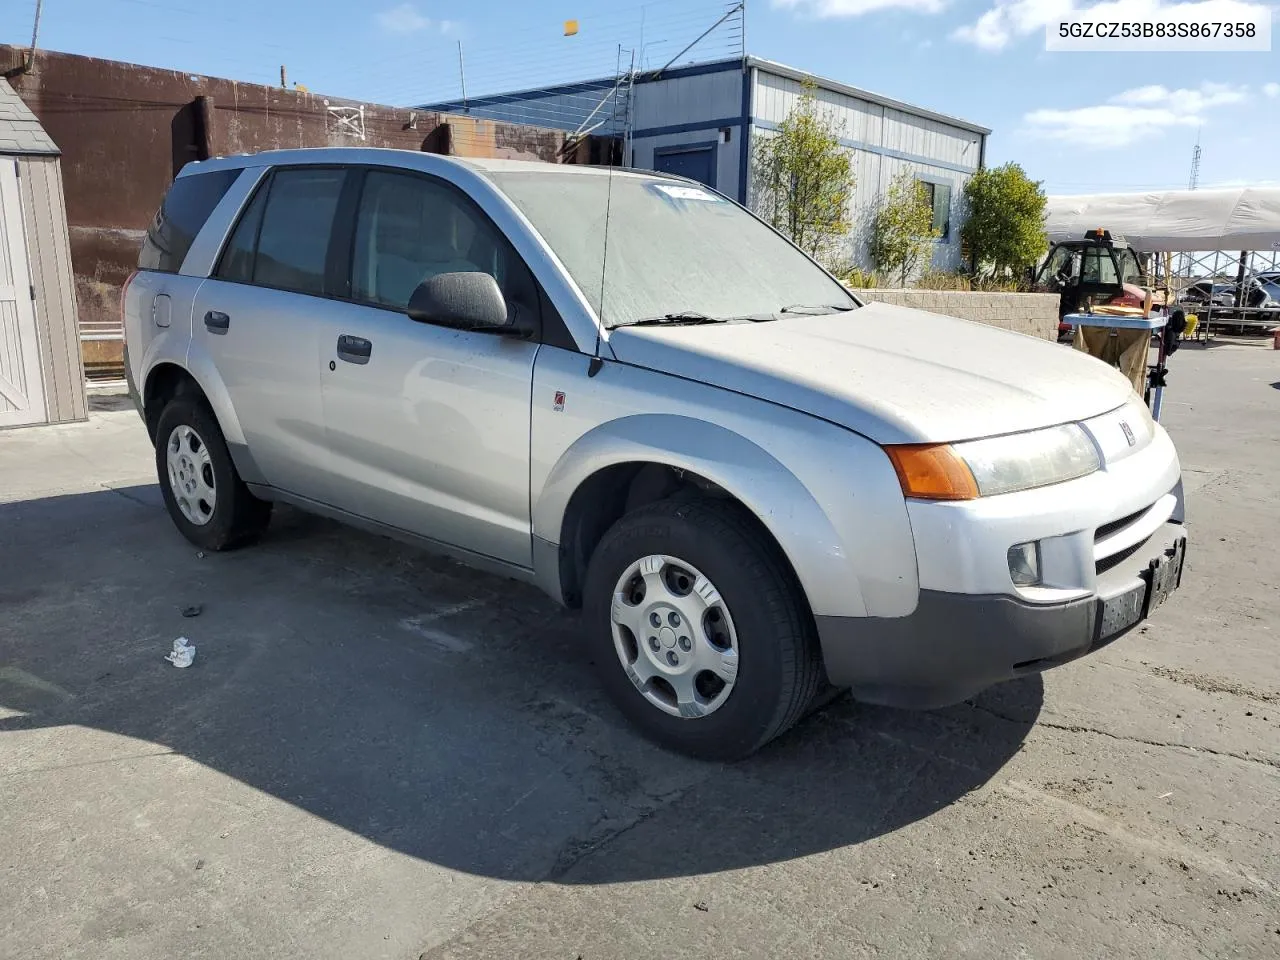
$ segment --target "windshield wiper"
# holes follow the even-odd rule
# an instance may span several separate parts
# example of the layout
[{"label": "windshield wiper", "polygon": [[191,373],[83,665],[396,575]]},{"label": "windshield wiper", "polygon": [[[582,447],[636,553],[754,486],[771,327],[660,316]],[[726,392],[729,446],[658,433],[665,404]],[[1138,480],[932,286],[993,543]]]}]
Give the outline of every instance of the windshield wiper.
[{"label": "windshield wiper", "polygon": [[778,312],[783,314],[792,313],[803,313],[816,315],[847,312],[857,308],[853,305],[818,305],[795,304],[781,308]]},{"label": "windshield wiper", "polygon": [[674,313],[669,313],[659,316],[644,318],[621,325],[628,326],[672,324],[697,324],[722,322],[720,318],[713,317],[709,315],[695,311],[683,311]]}]

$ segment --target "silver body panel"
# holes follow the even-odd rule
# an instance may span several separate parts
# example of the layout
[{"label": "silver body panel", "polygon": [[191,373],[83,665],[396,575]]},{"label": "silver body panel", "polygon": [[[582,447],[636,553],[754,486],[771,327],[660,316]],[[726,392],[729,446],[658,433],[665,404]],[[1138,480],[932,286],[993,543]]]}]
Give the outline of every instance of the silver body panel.
[{"label": "silver body panel", "polygon": [[[760,518],[792,564],[815,617],[898,618],[913,614],[923,590],[1004,595],[1035,605],[1087,595],[1092,586],[1096,528],[1149,507],[1140,530],[1182,515],[1180,467],[1169,436],[1129,415],[1134,394],[1121,374],[1073,350],[963,321],[877,304],[835,316],[793,316],[771,322],[605,330],[544,240],[484,173],[511,161],[459,161],[403,151],[335,149],[268,153],[190,165],[186,173],[232,166],[246,169],[215,209],[176,275],[142,272],[131,284],[124,302],[131,374],[141,391],[160,364],[180,365],[198,381],[220,421],[241,471],[257,492],[422,542],[484,567],[532,581],[560,600],[559,547],[566,510],[575,491],[598,471],[623,463],[657,463],[693,472],[723,487]],[[225,237],[267,166],[308,163],[390,166],[436,175],[465,190],[508,237],[565,321],[572,348],[417,324],[395,311],[209,279]],[[1067,423],[1082,422],[1101,451],[1102,471],[1071,483],[957,504],[906,501],[882,443],[955,441]],[[1022,592],[1010,582],[1006,554],[1010,544],[1044,538],[1052,585]],[[336,354],[337,337],[346,334],[373,343],[368,364],[347,363]],[[156,327],[151,307],[157,294],[170,296],[169,327]],[[211,309],[230,315],[227,333],[209,333],[201,318]],[[1137,429],[1130,443],[1117,434],[1121,415]],[[605,362],[590,376],[590,355]]]},{"label": "silver body panel", "polygon": [[[192,314],[190,366],[209,377],[215,370],[229,407],[235,411],[242,437],[267,484],[297,495],[328,502],[332,499],[331,468],[321,402],[319,329],[327,316],[343,311],[345,306],[333,301],[209,278],[201,284]],[[203,317],[212,310],[227,314],[230,328],[220,334],[207,330]]]},{"label": "silver body panel", "polygon": [[[587,377],[587,358],[544,347],[534,377],[532,476],[534,534],[558,544],[564,511],[576,487],[599,470],[618,463],[653,462],[688,469],[719,484],[752,510],[773,534],[797,572],[814,609],[852,616],[899,616],[913,610],[917,589],[915,555],[905,504],[893,466],[879,445],[817,418],[716,387],[622,364],[607,364],[595,378]],[[557,391],[566,394],[563,411],[554,409]]]},{"label": "silver body panel", "polygon": [[655,328],[625,328],[612,331],[611,343],[619,359],[747,394],[819,416],[882,443],[948,442],[1011,433],[1087,418],[1115,408],[1133,394],[1123,375],[1076,350],[1057,349],[1041,340],[966,321],[886,304],[872,303],[850,313],[821,316],[796,315],[762,323]]},{"label": "silver body panel", "polygon": [[[333,505],[358,515],[526,568],[532,564],[529,515],[530,387],[538,344],[522,340],[418,324],[399,312],[350,304],[336,304],[338,309],[318,314],[314,325],[319,335],[323,412],[334,490]],[[369,339],[372,349],[368,364],[343,363],[335,350],[339,334]]]}]

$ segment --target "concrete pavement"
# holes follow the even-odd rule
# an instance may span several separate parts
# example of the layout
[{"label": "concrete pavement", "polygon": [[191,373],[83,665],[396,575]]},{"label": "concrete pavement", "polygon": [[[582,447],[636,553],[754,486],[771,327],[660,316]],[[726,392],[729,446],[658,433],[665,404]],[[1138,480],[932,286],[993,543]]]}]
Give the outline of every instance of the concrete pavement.
[{"label": "concrete pavement", "polygon": [[[1192,543],[1184,585],[1146,627],[1092,657],[939,712],[909,713],[838,702],[744,764],[711,766],[667,755],[634,736],[599,693],[576,639],[576,621],[533,591],[298,512],[280,510],[264,543],[245,552],[200,557],[174,530],[161,506],[148,443],[132,410],[98,413],[86,424],[0,433],[0,891],[0,957],[262,957],[529,958],[970,956],[1280,957],[1280,593],[1274,588],[1280,535],[1280,354],[1249,346],[1188,347],[1174,356],[1165,418],[1185,461]],[[180,672],[162,659],[179,634],[197,645],[196,665]]]}]

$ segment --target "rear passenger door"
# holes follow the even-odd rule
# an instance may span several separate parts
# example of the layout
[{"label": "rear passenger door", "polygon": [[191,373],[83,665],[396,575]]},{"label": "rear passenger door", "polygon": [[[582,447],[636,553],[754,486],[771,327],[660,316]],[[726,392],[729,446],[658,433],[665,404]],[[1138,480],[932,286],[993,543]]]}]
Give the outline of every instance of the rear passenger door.
[{"label": "rear passenger door", "polygon": [[532,566],[529,503],[529,432],[532,373],[539,340],[445,328],[411,321],[404,309],[420,281],[447,272],[484,272],[496,277],[511,310],[532,324],[541,319],[541,293],[530,271],[494,224],[459,188],[429,175],[371,168],[350,198],[347,291],[351,304],[340,313],[325,313],[321,349],[324,414],[340,506],[356,514],[448,544],[523,567]]},{"label": "rear passenger door", "polygon": [[294,495],[324,503],[332,502],[333,492],[320,393],[320,348],[318,336],[330,315],[350,308],[331,298],[329,260],[336,212],[347,174],[341,167],[301,166],[268,172],[241,214],[210,278],[200,289],[192,316],[193,340],[210,354],[225,384],[247,444],[245,480],[263,482]]}]

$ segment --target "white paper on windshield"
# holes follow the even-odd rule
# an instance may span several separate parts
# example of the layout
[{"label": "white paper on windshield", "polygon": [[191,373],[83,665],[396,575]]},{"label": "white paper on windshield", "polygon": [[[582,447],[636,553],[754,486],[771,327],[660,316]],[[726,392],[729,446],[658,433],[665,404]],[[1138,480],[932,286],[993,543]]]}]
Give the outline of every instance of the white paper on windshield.
[{"label": "white paper on windshield", "polygon": [[721,198],[707,191],[696,187],[683,185],[655,184],[655,189],[675,199],[709,202],[722,202]]}]

